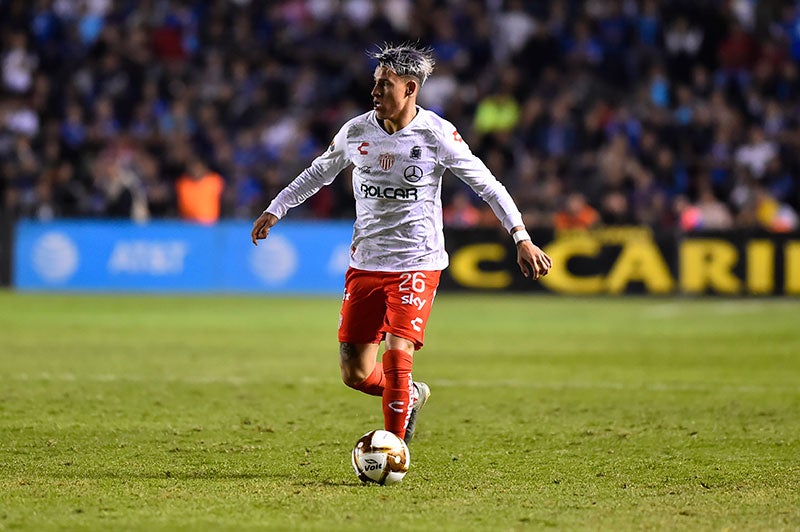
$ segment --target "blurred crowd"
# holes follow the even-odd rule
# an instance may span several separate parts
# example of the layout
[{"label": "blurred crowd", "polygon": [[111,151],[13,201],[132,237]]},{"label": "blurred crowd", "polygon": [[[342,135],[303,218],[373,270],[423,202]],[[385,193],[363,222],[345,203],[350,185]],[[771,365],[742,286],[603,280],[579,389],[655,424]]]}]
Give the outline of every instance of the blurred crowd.
[{"label": "blurred crowd", "polygon": [[[438,65],[420,94],[420,104],[447,117],[517,200],[529,226],[562,229],[629,224],[684,231],[742,228],[786,232],[797,229],[800,204],[800,5],[788,0],[418,0],[0,0],[1,76],[0,125],[0,207],[7,216],[46,219],[65,217],[182,218],[210,224],[221,217],[254,218],[276,193],[325,148],[344,121],[369,109],[374,64],[366,52],[385,42],[414,41],[433,48]],[[457,178],[447,176],[443,188],[446,225],[462,227],[497,224],[490,212]],[[294,218],[330,219],[354,216],[349,176],[342,176],[292,213]]]}]

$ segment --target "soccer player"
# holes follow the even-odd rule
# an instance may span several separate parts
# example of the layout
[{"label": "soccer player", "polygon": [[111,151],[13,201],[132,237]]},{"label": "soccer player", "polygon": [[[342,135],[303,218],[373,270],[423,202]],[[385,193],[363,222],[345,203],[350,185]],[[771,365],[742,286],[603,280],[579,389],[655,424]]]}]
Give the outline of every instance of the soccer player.
[{"label": "soccer player", "polygon": [[[413,436],[418,412],[431,394],[426,383],[412,381],[413,354],[423,346],[424,333],[442,270],[449,265],[443,239],[441,180],[446,168],[472,188],[492,209],[517,246],[517,262],[525,276],[535,279],[547,274],[552,265],[551,259],[533,243],[523,224],[521,214],[506,189],[471,151],[451,122],[416,105],[417,95],[435,65],[430,51],[411,45],[388,45],[371,55],[377,60],[372,93],[373,110],[347,121],[335,136],[328,149],[281,191],[254,223],[250,236],[254,244],[268,236],[270,230],[291,208],[296,207],[332,181],[347,165],[353,165],[352,180],[357,207],[338,330],[341,374],[345,384],[364,393],[382,397],[384,428],[409,442]],[[380,362],[376,361],[382,339],[386,346]]]}]

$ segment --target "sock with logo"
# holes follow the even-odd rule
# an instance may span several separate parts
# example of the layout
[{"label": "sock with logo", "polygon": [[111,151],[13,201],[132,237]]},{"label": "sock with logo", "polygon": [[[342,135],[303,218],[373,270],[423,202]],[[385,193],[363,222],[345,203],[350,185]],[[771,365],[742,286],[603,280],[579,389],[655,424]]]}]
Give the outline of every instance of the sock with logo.
[{"label": "sock with logo", "polygon": [[382,397],[385,430],[390,431],[402,439],[405,435],[405,429],[410,409],[412,380],[411,375],[413,356],[402,350],[387,350],[384,354],[382,360],[385,378],[384,389]]},{"label": "sock with logo", "polygon": [[385,380],[382,362],[377,362],[372,372],[365,380],[358,384],[351,387],[366,394],[374,396],[383,396]]}]

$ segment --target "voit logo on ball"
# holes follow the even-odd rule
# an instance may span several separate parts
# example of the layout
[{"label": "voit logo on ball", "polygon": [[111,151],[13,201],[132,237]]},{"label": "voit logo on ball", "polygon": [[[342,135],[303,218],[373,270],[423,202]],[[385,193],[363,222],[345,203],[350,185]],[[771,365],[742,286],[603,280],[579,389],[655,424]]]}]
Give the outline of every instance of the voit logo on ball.
[{"label": "voit logo on ball", "polygon": [[31,258],[33,270],[46,282],[53,284],[63,283],[69,280],[77,270],[79,263],[79,254],[78,249],[72,239],[60,232],[48,232],[41,236],[34,244]]}]

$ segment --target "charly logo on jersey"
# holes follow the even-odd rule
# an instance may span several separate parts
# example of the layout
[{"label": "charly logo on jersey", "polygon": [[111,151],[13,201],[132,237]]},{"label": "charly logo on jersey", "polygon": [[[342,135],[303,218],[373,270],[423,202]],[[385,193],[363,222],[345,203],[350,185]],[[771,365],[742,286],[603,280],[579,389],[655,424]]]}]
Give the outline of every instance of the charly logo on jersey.
[{"label": "charly logo on jersey", "polygon": [[395,158],[394,154],[388,153],[380,153],[378,160],[381,167],[384,171],[389,171],[395,162]]},{"label": "charly logo on jersey", "polygon": [[422,159],[421,158],[422,154],[422,150],[421,146],[413,146],[410,151],[409,155],[411,159],[416,160]]},{"label": "charly logo on jersey", "polygon": [[424,174],[422,169],[418,166],[414,165],[410,165],[404,169],[404,179],[411,183],[415,183],[419,182],[422,178]]}]

